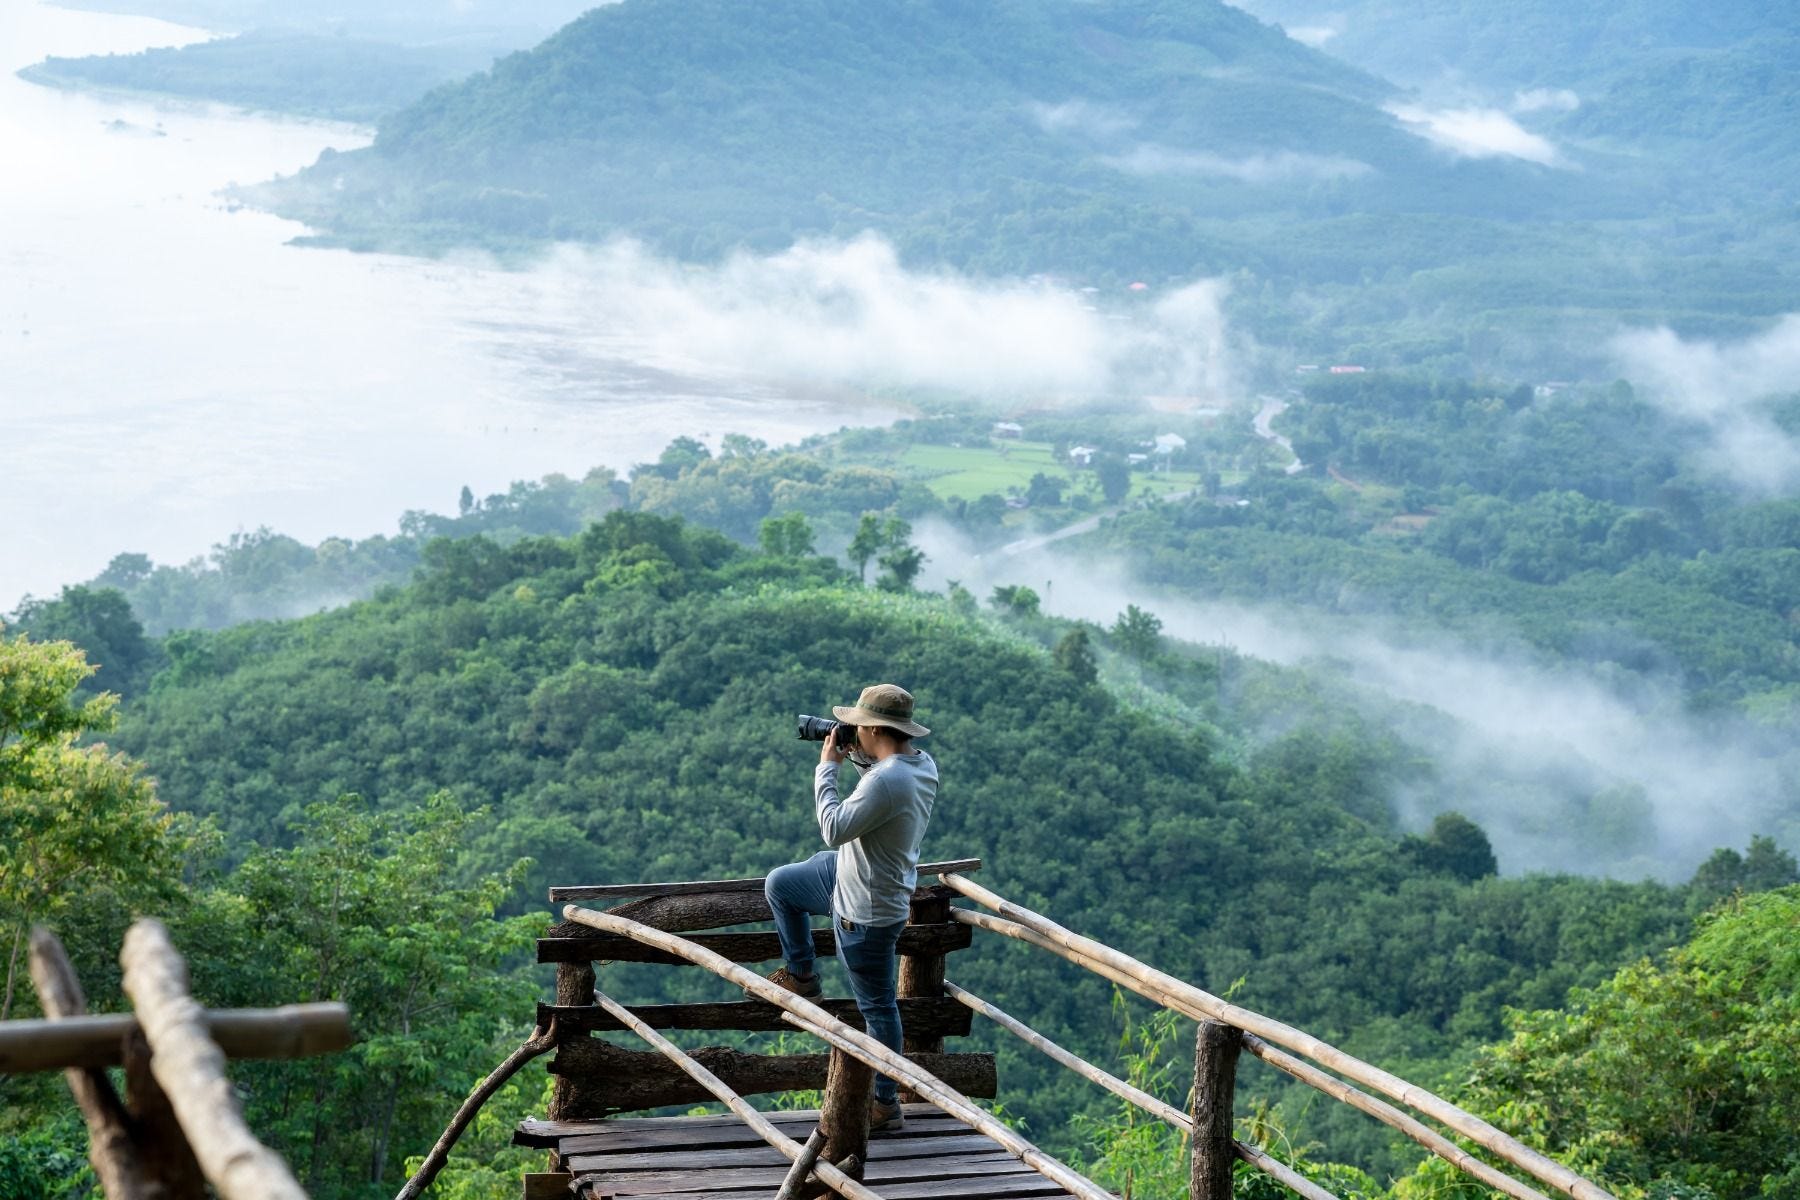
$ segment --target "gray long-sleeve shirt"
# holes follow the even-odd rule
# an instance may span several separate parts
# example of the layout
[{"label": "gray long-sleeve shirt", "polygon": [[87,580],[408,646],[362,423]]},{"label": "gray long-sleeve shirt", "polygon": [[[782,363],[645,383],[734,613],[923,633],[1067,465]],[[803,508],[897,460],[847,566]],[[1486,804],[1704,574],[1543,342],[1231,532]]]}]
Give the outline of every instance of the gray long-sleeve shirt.
[{"label": "gray long-sleeve shirt", "polygon": [[837,766],[823,761],[815,771],[815,807],[824,843],[839,851],[833,905],[835,914],[859,924],[886,925],[908,920],[911,894],[916,885],[918,857],[935,798],[938,780],[935,761],[923,751],[891,755],[865,771],[854,792],[840,800],[837,791]]}]

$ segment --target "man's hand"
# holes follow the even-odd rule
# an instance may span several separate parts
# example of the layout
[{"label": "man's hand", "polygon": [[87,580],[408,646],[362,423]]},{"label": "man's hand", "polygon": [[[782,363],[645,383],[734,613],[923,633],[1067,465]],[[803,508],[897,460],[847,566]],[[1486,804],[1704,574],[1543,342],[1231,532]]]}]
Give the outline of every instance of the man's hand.
[{"label": "man's hand", "polygon": [[839,746],[835,729],[832,736],[828,736],[821,744],[820,764],[828,763],[834,766],[843,763],[847,753]]}]

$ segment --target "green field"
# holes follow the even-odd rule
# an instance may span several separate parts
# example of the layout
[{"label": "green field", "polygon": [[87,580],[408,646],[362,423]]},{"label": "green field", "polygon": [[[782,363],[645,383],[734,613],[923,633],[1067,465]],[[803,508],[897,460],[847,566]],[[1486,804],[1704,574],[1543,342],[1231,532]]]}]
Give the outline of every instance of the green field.
[{"label": "green field", "polygon": [[[1050,443],[996,440],[981,446],[954,446],[913,444],[900,456],[899,465],[919,475],[939,498],[973,500],[985,494],[1007,495],[1010,490],[1025,491],[1034,475],[1040,473],[1066,481],[1071,494],[1088,493],[1098,507],[1101,501],[1096,474],[1055,459]],[[1132,494],[1140,494],[1146,487],[1157,494],[1189,490],[1199,485],[1199,474],[1186,471],[1133,472]]]}]

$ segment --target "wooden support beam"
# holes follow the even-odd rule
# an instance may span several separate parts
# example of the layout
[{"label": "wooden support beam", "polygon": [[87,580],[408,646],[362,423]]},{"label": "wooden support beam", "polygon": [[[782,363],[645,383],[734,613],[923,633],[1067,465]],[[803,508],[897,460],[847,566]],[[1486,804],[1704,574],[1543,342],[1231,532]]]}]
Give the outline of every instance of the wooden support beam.
[{"label": "wooden support beam", "polygon": [[1197,1031],[1193,1092],[1190,1188],[1190,1200],[1231,1200],[1236,1157],[1234,1146],[1234,1102],[1236,1066],[1240,1048],[1240,1030],[1218,1021],[1202,1020]]},{"label": "wooden support beam", "polygon": [[941,880],[970,899],[1001,914],[1002,920],[961,909],[952,912],[952,917],[1050,950],[1168,1007],[1200,1020],[1220,1021],[1294,1051],[1415,1108],[1484,1147],[1499,1158],[1579,1200],[1615,1200],[1609,1193],[1566,1167],[1533,1150],[1483,1120],[1417,1086],[1346,1053],[1302,1031],[1223,1000],[1103,944],[1081,936],[956,874],[943,874]]},{"label": "wooden support beam", "polygon": [[850,1158],[856,1159],[857,1169],[848,1173],[861,1179],[861,1164],[867,1160],[872,1091],[875,1073],[870,1066],[834,1047],[830,1054],[827,1078],[821,1105],[820,1129],[825,1133],[824,1155],[828,1161],[837,1162]]},{"label": "wooden support beam", "polygon": [[[288,1006],[274,1009],[202,1010],[197,1018],[208,1037],[231,1059],[293,1059],[334,1052],[348,1047],[353,1042],[347,1008],[338,1002]],[[0,1025],[0,1073],[20,1073],[71,1068],[102,1068],[123,1065],[123,1042],[138,1025],[139,1018],[130,1014],[105,1014],[55,1019],[10,1021]]]},{"label": "wooden support beam", "polygon": [[[91,1067],[66,1069],[64,1076],[87,1126],[89,1137],[89,1159],[107,1200],[161,1200],[133,1139],[130,1119],[103,1068]],[[28,968],[43,1011],[51,1019],[70,1019],[86,1014],[86,1003],[80,983],[60,941],[48,930],[37,926],[30,933]]]},{"label": "wooden support beam", "polygon": [[790,1021],[890,1077],[996,1141],[1010,1155],[1083,1200],[1115,1200],[1109,1194],[974,1105],[921,1064],[910,1061],[863,1033],[838,1022],[811,1002],[684,939],[639,924],[569,905],[564,910],[565,917],[610,932],[626,933],[645,942],[681,954],[718,975],[783,1008]]},{"label": "wooden support beam", "polygon": [[[758,1031],[787,1030],[779,1008],[759,1000],[633,1006],[632,1013],[654,1028]],[[964,1036],[971,1030],[970,1010],[947,996],[904,998],[898,1001],[904,1028],[910,1036],[916,1029],[921,1036],[942,1039],[945,1035]],[[553,1017],[564,1035],[622,1030],[627,1027],[598,1005],[563,1007],[539,1003],[537,1024],[544,1025]],[[854,999],[840,998],[817,1001],[829,1014],[859,1029],[864,1021]]]},{"label": "wooden support beam", "polygon": [[[706,1101],[712,1097],[656,1053],[626,1049],[600,1038],[569,1038],[562,1041],[548,1067],[556,1076],[562,1108],[551,1120],[568,1121],[602,1118],[615,1113]],[[692,1051],[692,1057],[742,1095],[824,1088],[827,1081],[827,1054],[755,1055],[716,1045]],[[967,1095],[990,1099],[997,1093],[997,1078],[992,1054],[945,1054],[919,1057],[919,1062]]]},{"label": "wooden support beam", "polygon": [[131,997],[151,1051],[150,1070],[168,1098],[206,1177],[224,1200],[306,1200],[306,1195],[280,1157],[260,1144],[243,1121],[232,1086],[225,1073],[225,1055],[208,1035],[202,1007],[187,993],[187,970],[161,923],[146,918],[135,923],[127,933],[121,955],[126,993]]},{"label": "wooden support beam", "polygon": [[465,1100],[417,1170],[405,1183],[395,1200],[416,1200],[431,1184],[446,1163],[451,1150],[482,1107],[526,1062],[555,1048],[558,1039],[552,1022],[538,1025],[533,1035],[512,1052],[499,1066],[482,1080]]},{"label": "wooden support beam", "polygon": [[[747,1104],[742,1097],[700,1063],[631,1015],[630,1011],[603,994],[597,994],[597,1002],[629,1026],[713,1098],[723,1102],[771,1146],[792,1162],[800,1161],[806,1148],[781,1132],[765,1117]],[[849,1200],[882,1200],[878,1194],[863,1186],[856,1177],[839,1169],[829,1160],[814,1164],[820,1178]]]},{"label": "wooden support beam", "polygon": [[[549,888],[549,898],[552,904],[560,904],[568,901],[632,897],[652,897],[743,892],[761,893],[766,876],[724,880],[602,885],[557,886]],[[917,869],[920,877],[946,872],[966,873],[980,870],[982,863],[981,859],[962,859],[922,864]]]},{"label": "wooden support beam", "polygon": [[776,1195],[774,1200],[800,1200],[801,1190],[811,1173],[826,1140],[826,1135],[822,1127],[817,1127],[803,1146],[800,1156],[794,1159]]},{"label": "wooden support beam", "polygon": [[[537,942],[537,961],[543,963],[625,961],[689,967],[688,961],[625,937],[601,934],[572,923],[558,926]],[[971,945],[971,932],[967,926],[947,920],[931,924],[906,927],[896,948],[899,954],[934,956],[941,964],[943,955]],[[781,958],[781,946],[775,932],[696,934],[691,940],[736,963],[757,963]],[[817,928],[812,934],[816,954],[834,958],[838,952],[833,930]]]}]

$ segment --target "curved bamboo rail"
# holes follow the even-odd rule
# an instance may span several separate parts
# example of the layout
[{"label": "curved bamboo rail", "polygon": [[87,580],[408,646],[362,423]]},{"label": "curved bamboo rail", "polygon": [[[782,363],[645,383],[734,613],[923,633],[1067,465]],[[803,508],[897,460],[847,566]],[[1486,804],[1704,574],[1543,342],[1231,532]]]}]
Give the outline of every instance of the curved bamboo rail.
[{"label": "curved bamboo rail", "polygon": [[[793,1168],[781,1188],[786,1195],[790,1184],[804,1181],[808,1156],[816,1160],[824,1139],[819,1131],[804,1145],[786,1136],[712,1072],[681,1050],[618,1002],[596,989],[595,1001],[669,1059],[726,1105],[769,1145],[791,1161]],[[884,1200],[879,1195],[829,1162],[815,1160],[810,1166],[820,1179],[849,1200]],[[799,1170],[800,1180],[793,1180],[793,1170]]]},{"label": "curved bamboo rail", "polygon": [[864,1033],[836,1020],[821,1008],[725,958],[686,939],[632,921],[570,904],[563,909],[565,919],[609,932],[619,933],[670,952],[705,968],[781,1008],[785,1019],[889,1076],[987,1136],[1014,1157],[1083,1200],[1116,1200],[1112,1195],[1013,1132],[933,1076]]},{"label": "curved bamboo rail", "polygon": [[983,914],[953,909],[952,918],[1038,945],[1117,981],[1151,999],[1197,1019],[1217,1020],[1299,1053],[1414,1108],[1472,1140],[1501,1159],[1578,1200],[1615,1200],[1607,1191],[1521,1143],[1490,1124],[1431,1093],[1290,1026],[1228,1002],[1091,939],[1083,937],[952,872],[938,875],[943,884],[1010,920],[998,922],[973,920]]},{"label": "curved bamboo rail", "polygon": [[[1060,1046],[989,1002],[946,980],[944,986],[947,993],[976,1012],[980,1012],[1060,1064],[1192,1136],[1193,1128],[1191,1116],[1124,1080],[1117,1078]],[[1234,1139],[1233,1150],[1237,1157],[1268,1174],[1278,1182],[1308,1200],[1337,1200],[1334,1194],[1308,1180],[1255,1145]]]}]

